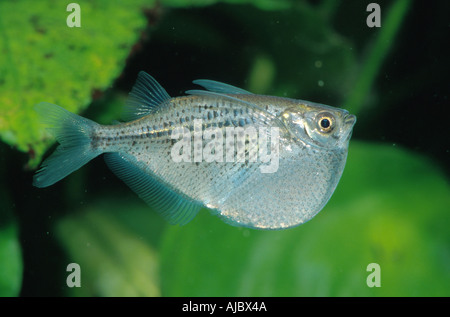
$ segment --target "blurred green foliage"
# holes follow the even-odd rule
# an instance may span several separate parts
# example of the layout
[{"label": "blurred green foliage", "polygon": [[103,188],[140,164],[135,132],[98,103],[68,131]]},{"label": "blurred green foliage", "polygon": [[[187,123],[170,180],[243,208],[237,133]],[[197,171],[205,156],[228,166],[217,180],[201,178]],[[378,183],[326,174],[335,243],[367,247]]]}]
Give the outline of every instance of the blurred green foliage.
[{"label": "blurred green foliage", "polygon": [[[55,191],[48,201],[33,200],[32,206],[39,204],[45,210],[36,210],[43,218],[50,214],[47,208],[65,207],[48,236],[58,242],[67,263],[75,262],[81,265],[82,288],[67,288],[65,266],[57,274],[59,292],[72,296],[450,296],[450,218],[449,214],[450,188],[442,172],[428,159],[394,146],[352,140],[347,164],[341,182],[327,206],[313,220],[299,227],[282,231],[259,231],[229,226],[204,209],[191,223],[182,227],[168,225],[123,185],[106,189],[85,206],[81,203],[89,188],[97,187],[84,168],[47,192]],[[391,49],[411,4],[410,0],[399,0],[383,7],[383,27],[362,42],[347,38],[336,30],[332,22],[341,2],[330,0],[313,2],[289,0],[180,0],[109,2],[78,1],[82,9],[82,28],[70,30],[65,23],[67,2],[45,1],[0,1],[0,12],[10,12],[0,16],[0,52],[0,134],[3,141],[30,155],[30,166],[34,167],[51,143],[32,110],[33,105],[41,101],[53,102],[79,113],[88,107],[95,121],[105,124],[119,118],[124,99],[123,92],[109,91],[109,87],[122,72],[133,45],[142,46],[142,37],[159,43],[157,56],[169,47],[182,54],[185,46],[213,56],[205,67],[213,80],[230,75],[243,74],[242,83],[229,82],[254,92],[311,100],[344,107],[357,114],[372,100],[377,91],[373,86],[381,65]],[[19,295],[24,271],[34,269],[23,265],[20,242],[21,229],[11,211],[14,204],[7,190],[2,190],[0,221],[0,296]],[[212,5],[222,3],[223,20],[192,15],[193,8]],[[369,288],[366,284],[368,263],[378,263],[381,267],[381,288]],[[168,89],[176,90],[181,65],[163,65],[172,81]],[[143,9],[158,22],[149,28]],[[157,59],[148,61],[152,67],[161,62]],[[102,98],[94,98],[97,92],[105,93]]]},{"label": "blurred green foliage", "polygon": [[82,276],[82,286],[70,288],[70,295],[81,296],[160,296],[160,291],[158,273],[158,257],[155,250],[132,232],[127,230],[112,214],[115,209],[124,210],[130,206],[107,203],[107,204],[91,206],[86,210],[75,216],[69,217],[61,221],[56,229],[59,239],[72,259],[76,259],[76,263],[80,265]]},{"label": "blurred green foliage", "polygon": [[8,196],[8,191],[4,189],[0,191],[0,297],[5,296],[17,296],[20,291],[22,281],[23,267],[21,249],[18,236],[18,226],[11,209],[11,202]]},{"label": "blurred green foliage", "polygon": [[50,144],[47,134],[37,120],[37,116],[32,107],[41,100],[61,105],[73,112],[80,112],[88,106],[96,92],[103,92],[121,72],[132,47],[138,39],[146,24],[146,19],[142,12],[143,6],[152,7],[154,1],[142,0],[125,1],[119,8],[114,1],[76,1],[82,9],[81,28],[69,28],[65,21],[71,12],[66,12],[66,8],[69,3],[54,0],[44,1],[8,1],[0,1],[0,25],[1,33],[0,48],[2,59],[0,66],[0,134],[2,141],[14,146],[21,151],[30,153],[30,167],[34,168],[40,161],[43,154]]},{"label": "blurred green foliage", "polygon": [[0,297],[5,296],[18,296],[21,286],[23,269],[21,251],[18,237],[17,226],[11,223],[9,225],[0,227],[0,261],[1,265],[0,276]]}]

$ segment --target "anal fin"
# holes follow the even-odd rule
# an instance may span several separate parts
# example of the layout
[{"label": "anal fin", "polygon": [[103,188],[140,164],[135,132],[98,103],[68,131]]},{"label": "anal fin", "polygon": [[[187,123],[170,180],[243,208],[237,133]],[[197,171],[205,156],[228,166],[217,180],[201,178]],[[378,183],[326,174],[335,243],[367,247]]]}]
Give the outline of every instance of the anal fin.
[{"label": "anal fin", "polygon": [[172,224],[177,224],[182,225],[187,223],[193,219],[202,207],[202,205],[194,201],[190,201],[166,186],[156,179],[154,175],[150,174],[133,159],[122,153],[105,153],[105,161],[114,174],[127,184],[142,199],[151,207],[163,215],[163,217]]}]

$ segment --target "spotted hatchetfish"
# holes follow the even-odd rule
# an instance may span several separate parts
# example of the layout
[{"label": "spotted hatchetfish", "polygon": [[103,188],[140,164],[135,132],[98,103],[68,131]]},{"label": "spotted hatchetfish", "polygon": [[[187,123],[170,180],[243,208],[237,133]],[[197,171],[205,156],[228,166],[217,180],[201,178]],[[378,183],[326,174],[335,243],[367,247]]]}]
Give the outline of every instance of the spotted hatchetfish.
[{"label": "spotted hatchetfish", "polygon": [[44,102],[37,104],[35,109],[60,144],[53,154],[45,160],[34,177],[33,184],[38,187],[47,187],[62,179],[102,153],[111,170],[145,201],[173,224],[184,224],[193,219],[200,209],[205,206],[230,224],[261,229],[280,229],[292,227],[308,221],[322,209],[331,197],[343,172],[347,156],[349,141],[356,118],[345,110],[311,102],[272,96],[257,95],[233,86],[210,80],[193,81],[207,90],[188,90],[186,96],[171,98],[155,79],[141,71],[126,103],[128,111],[127,122],[110,125],[101,125],[72,113],[56,105]]}]

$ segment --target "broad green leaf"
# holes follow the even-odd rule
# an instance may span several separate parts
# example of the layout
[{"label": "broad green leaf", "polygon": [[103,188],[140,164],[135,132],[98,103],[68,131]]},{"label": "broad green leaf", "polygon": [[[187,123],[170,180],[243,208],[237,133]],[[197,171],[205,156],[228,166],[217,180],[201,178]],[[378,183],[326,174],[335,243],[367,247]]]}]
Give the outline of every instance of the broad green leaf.
[{"label": "broad green leaf", "polygon": [[[448,230],[450,226],[450,188],[442,174],[430,161],[395,147],[351,142],[348,162],[341,181],[334,195],[326,207],[311,221],[298,227],[282,231],[260,231],[229,226],[216,217],[202,211],[190,224],[183,227],[169,227],[164,237],[161,251],[162,291],[163,296],[450,296],[450,234]],[[367,287],[366,280],[370,273],[366,267],[371,263],[379,263],[381,271],[381,287]]]},{"label": "broad green leaf", "polygon": [[18,238],[18,227],[11,211],[11,204],[7,195],[9,191],[5,188],[2,188],[0,192],[0,297],[9,296],[18,296],[21,289],[22,281],[23,265],[21,247]]},{"label": "broad green leaf", "polygon": [[30,167],[35,167],[49,144],[48,135],[38,121],[32,106],[42,101],[46,101],[60,105],[71,111],[79,113],[88,106],[96,92],[101,92],[108,88],[121,72],[131,48],[137,41],[147,22],[143,12],[143,8],[152,8],[155,2],[151,0],[136,0],[117,2],[105,0],[97,1],[76,1],[80,6],[81,27],[67,27],[66,20],[71,13],[66,11],[68,3],[54,0],[36,1],[0,1],[0,8],[0,136],[2,140],[21,151],[28,152],[31,158]]},{"label": "broad green leaf", "polygon": [[[68,293],[77,296],[160,296],[159,279],[159,263],[158,256],[153,247],[139,236],[132,232],[110,212],[111,207],[123,210],[134,210],[133,206],[122,205],[118,207],[111,204],[97,204],[77,214],[61,220],[56,229],[58,237],[71,262],[79,264],[81,269],[81,287],[67,288]],[[136,219],[136,213],[131,212],[130,218]],[[65,280],[61,283],[65,286]],[[149,223],[149,228],[153,227]]]},{"label": "broad green leaf", "polygon": [[17,226],[10,224],[6,226],[0,225],[0,297],[7,296],[18,296],[21,288],[23,268],[21,250],[18,239]]}]

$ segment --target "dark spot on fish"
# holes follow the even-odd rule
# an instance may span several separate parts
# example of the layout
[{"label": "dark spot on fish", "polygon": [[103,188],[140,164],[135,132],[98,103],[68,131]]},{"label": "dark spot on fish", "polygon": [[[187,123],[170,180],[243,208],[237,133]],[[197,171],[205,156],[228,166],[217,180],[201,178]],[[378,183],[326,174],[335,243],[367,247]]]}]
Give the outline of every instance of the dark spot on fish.
[{"label": "dark spot on fish", "polygon": [[138,142],[134,141],[132,142],[132,146],[136,145],[136,143]]}]

